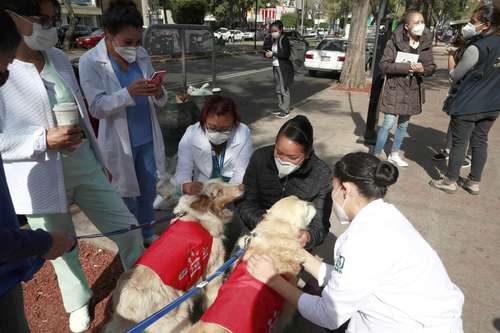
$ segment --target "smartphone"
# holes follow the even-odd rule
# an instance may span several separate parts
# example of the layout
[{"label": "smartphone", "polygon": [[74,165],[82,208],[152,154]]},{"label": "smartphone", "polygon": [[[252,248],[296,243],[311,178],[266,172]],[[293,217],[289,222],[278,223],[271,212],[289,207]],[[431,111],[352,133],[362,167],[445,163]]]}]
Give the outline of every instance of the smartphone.
[{"label": "smartphone", "polygon": [[161,71],[157,71],[152,74],[149,80],[150,82],[155,84],[158,85],[162,84],[164,75],[168,72],[165,70],[159,70]]}]

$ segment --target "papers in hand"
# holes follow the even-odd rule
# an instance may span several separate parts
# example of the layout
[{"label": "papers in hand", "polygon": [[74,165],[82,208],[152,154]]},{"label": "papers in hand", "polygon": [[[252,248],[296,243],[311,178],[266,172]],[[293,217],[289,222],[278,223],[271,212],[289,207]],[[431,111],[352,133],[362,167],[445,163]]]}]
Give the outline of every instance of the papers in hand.
[{"label": "papers in hand", "polygon": [[398,51],[397,54],[395,62],[398,63],[418,63],[419,55],[420,54],[416,54]]}]

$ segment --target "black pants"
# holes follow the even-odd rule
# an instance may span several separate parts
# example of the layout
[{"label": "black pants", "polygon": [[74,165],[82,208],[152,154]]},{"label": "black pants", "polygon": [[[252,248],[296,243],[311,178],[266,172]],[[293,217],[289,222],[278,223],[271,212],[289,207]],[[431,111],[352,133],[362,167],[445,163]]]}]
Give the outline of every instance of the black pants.
[{"label": "black pants", "polygon": [[472,164],[471,168],[470,179],[474,181],[480,182],[483,170],[487,160],[488,134],[497,116],[492,116],[476,120],[466,120],[456,117],[452,117],[450,125],[452,134],[452,144],[446,177],[450,180],[457,181],[460,175],[460,170],[464,160],[468,143],[470,142],[470,148],[472,152]]},{"label": "black pants", "polygon": [[0,298],[0,333],[30,333],[24,310],[23,293],[21,284],[18,284],[1,297]]}]

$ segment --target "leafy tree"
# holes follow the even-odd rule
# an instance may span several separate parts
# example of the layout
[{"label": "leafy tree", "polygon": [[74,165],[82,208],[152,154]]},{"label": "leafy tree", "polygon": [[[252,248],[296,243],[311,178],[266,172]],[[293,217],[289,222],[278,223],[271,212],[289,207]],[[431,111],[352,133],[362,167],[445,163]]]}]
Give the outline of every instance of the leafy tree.
[{"label": "leafy tree", "polygon": [[346,60],[343,66],[339,82],[342,87],[349,88],[364,88],[366,84],[365,64],[367,23],[370,7],[370,0],[353,0],[351,23],[351,28],[348,40],[346,55]]},{"label": "leafy tree", "polygon": [[293,12],[289,12],[291,13],[286,13],[282,14],[281,19],[281,20],[286,28],[291,28],[296,26],[298,21],[298,17],[297,13]]},{"label": "leafy tree", "polygon": [[173,4],[173,9],[172,13],[174,21],[178,24],[203,24],[206,13],[207,13],[208,7],[206,0],[176,0]]},{"label": "leafy tree", "polygon": [[319,25],[320,28],[327,30],[330,28],[330,24],[326,22],[321,22]]}]

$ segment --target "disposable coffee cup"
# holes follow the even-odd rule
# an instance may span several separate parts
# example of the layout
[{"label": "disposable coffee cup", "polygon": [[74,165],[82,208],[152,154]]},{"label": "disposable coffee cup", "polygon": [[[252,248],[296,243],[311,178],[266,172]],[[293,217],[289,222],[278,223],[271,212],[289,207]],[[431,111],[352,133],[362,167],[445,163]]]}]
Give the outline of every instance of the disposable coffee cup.
[{"label": "disposable coffee cup", "polygon": [[73,126],[78,125],[79,121],[79,111],[78,106],[74,103],[61,103],[55,105],[53,109],[54,115],[55,115],[56,123],[58,127],[65,126]]}]

